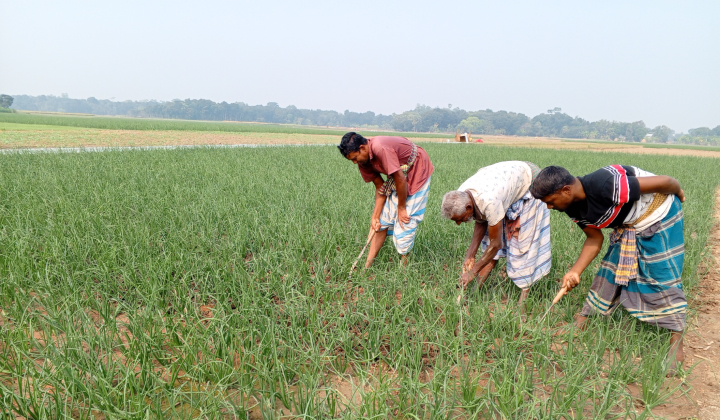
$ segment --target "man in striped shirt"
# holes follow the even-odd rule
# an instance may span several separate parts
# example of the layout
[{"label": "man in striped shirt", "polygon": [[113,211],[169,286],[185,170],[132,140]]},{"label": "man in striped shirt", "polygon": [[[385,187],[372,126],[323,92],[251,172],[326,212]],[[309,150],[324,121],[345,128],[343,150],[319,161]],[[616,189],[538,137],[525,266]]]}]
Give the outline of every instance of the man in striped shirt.
[{"label": "man in striped shirt", "polygon": [[681,277],[684,259],[683,215],[681,204],[685,200],[684,193],[676,179],[668,176],[657,176],[634,166],[610,165],[584,176],[574,177],[566,169],[555,166],[546,167],[540,173],[531,188],[532,195],[546,203],[548,208],[564,212],[582,229],[586,237],[581,253],[574,265],[563,278],[563,286],[569,291],[580,283],[581,274],[600,252],[604,238],[601,228],[613,229],[608,250],[590,288],[584,307],[576,320],[576,326],[583,327],[589,315],[596,313],[608,315],[620,304],[639,320],[667,329],[671,331],[669,360],[671,372],[684,359],[683,346],[687,302],[683,290]]}]

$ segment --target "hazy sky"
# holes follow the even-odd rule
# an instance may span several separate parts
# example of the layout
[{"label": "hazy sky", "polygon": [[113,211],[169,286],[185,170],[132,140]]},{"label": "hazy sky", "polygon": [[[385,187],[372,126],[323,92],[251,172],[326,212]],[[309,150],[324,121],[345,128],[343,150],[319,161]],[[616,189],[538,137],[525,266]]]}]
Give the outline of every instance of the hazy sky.
[{"label": "hazy sky", "polygon": [[553,107],[590,120],[644,121],[652,127],[663,123],[678,131],[720,123],[720,1],[467,1],[177,1],[24,1],[0,0],[0,93],[37,95],[69,93],[69,97],[125,100],[195,98],[263,105],[271,101],[303,108],[397,113],[414,108],[419,103],[434,106],[516,111],[532,116]]}]

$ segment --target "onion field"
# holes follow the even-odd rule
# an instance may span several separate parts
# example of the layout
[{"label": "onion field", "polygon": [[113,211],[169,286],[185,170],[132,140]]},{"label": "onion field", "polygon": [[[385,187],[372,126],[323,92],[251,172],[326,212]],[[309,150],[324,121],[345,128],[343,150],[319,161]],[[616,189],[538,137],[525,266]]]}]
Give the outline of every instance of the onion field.
[{"label": "onion field", "polygon": [[591,318],[586,332],[563,327],[581,307],[600,258],[585,273],[581,285],[560,301],[546,319],[539,321],[559,287],[557,282],[577,257],[585,235],[562,214],[552,211],[552,271],[532,288],[527,302],[528,321],[519,322],[518,288],[504,276],[502,262],[485,285],[461,306],[456,303],[460,266],[471,237],[472,225],[457,226],[438,215],[442,194],[457,187],[481,167],[503,160],[529,160],[541,166],[562,165],[579,176],[611,163],[627,164],[678,178],[685,192],[685,291],[692,296],[711,225],[715,190],[720,182],[720,161],[706,158],[620,154],[423,143],[435,166],[427,209],[407,266],[403,266],[389,241],[381,251],[374,267],[347,275],[368,234],[374,191],[334,146],[91,152],[87,153],[11,153],[0,156],[0,415],[39,419],[225,418],[230,419],[323,418],[427,419],[446,418],[644,418],[683,384],[665,380],[669,333],[636,321],[621,309],[608,318]]}]

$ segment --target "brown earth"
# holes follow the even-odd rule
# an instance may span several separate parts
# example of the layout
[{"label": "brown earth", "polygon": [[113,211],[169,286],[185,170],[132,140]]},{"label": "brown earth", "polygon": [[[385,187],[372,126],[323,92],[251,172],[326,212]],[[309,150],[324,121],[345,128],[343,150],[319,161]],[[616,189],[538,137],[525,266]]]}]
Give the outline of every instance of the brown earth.
[{"label": "brown earth", "polygon": [[686,379],[686,384],[681,386],[681,390],[673,396],[672,403],[664,404],[655,408],[653,414],[672,420],[689,419],[720,420],[720,303],[717,298],[720,294],[720,186],[716,191],[715,215],[716,227],[711,234],[707,246],[711,252],[708,261],[702,264],[699,270],[705,273],[694,294],[689,306],[696,308],[696,315],[692,317],[685,339],[686,368],[692,367],[692,371]]},{"label": "brown earth", "polygon": [[484,144],[509,146],[514,147],[547,148],[561,150],[578,150],[631,153],[634,154],[654,154],[687,156],[710,157],[720,158],[720,151],[688,149],[644,147],[637,144],[620,143],[608,142],[604,143],[596,142],[585,142],[581,141],[555,138],[541,138],[504,136],[480,136]]},{"label": "brown earth", "polygon": [[[62,130],[14,130],[10,129],[0,130],[0,149],[29,148],[86,147],[102,147],[206,145],[263,144],[275,145],[286,144],[337,144],[340,136],[332,135],[269,133],[231,133],[225,132],[157,131],[76,129],[63,128]],[[647,148],[636,144],[616,143],[587,142],[555,138],[543,138],[500,136],[481,136],[484,143],[456,144],[451,147],[482,147],[482,144],[564,150],[577,150],[619,152],[638,154],[655,154],[720,158],[720,151],[668,148]],[[446,142],[447,139],[423,137],[418,137],[411,140],[422,142]]]}]

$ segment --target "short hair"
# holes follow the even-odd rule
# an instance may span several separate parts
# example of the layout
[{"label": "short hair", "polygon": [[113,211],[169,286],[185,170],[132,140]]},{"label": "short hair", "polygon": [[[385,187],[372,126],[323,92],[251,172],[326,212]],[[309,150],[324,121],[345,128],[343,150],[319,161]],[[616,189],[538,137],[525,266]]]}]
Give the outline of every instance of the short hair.
[{"label": "short hair", "polygon": [[359,150],[361,145],[367,144],[368,140],[361,135],[354,132],[347,132],[342,138],[340,145],[337,146],[341,153],[345,158],[350,153],[355,152]]},{"label": "short hair", "polygon": [[567,185],[572,185],[576,178],[570,174],[565,168],[557,166],[548,166],[541,170],[529,189],[533,197],[537,199],[542,199],[555,193]]},{"label": "short hair", "polygon": [[468,205],[472,205],[470,198],[466,192],[454,190],[446,193],[443,197],[441,207],[441,214],[445,219],[450,219],[454,216],[464,213]]}]

